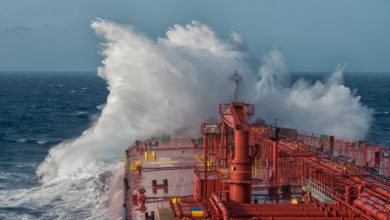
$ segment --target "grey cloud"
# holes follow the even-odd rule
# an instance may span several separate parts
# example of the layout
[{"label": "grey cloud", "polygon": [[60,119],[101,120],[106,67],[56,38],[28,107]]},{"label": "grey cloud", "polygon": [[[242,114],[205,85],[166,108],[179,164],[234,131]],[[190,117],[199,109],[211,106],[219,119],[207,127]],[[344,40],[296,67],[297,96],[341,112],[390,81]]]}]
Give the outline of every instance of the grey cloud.
[{"label": "grey cloud", "polygon": [[29,27],[20,25],[18,25],[8,28],[0,28],[0,31],[17,32],[29,31],[33,30]]},{"label": "grey cloud", "polygon": [[29,31],[32,29],[30,27],[18,25],[16,26],[15,26],[9,29],[9,30],[14,31]]}]

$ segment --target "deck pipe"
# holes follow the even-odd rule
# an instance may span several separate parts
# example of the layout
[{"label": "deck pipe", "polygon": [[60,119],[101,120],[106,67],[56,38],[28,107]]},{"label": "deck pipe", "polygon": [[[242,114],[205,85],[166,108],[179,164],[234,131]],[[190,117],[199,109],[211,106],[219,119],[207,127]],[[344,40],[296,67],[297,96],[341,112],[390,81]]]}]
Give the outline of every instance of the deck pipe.
[{"label": "deck pipe", "polygon": [[390,216],[381,210],[381,208],[385,207],[385,202],[383,201],[378,201],[380,200],[375,201],[369,197],[363,196],[362,197],[354,201],[354,205],[359,208],[363,210],[367,213],[373,216],[377,219],[382,220],[387,220]]},{"label": "deck pipe", "polygon": [[179,218],[182,218],[183,217],[183,213],[180,206],[176,203],[174,203],[173,206],[175,211],[175,215]]},{"label": "deck pipe", "polygon": [[362,210],[357,208],[357,207],[347,203],[342,199],[341,199],[337,197],[335,197],[331,198],[340,204],[343,205],[348,208],[348,209],[353,210],[362,217],[363,217],[368,220],[374,220],[374,218],[373,218],[366,213]]},{"label": "deck pipe", "polygon": [[216,205],[221,211],[223,216],[223,220],[229,220],[229,213],[227,207],[225,205],[215,193],[213,193],[215,192],[211,193],[210,198],[214,201]]},{"label": "deck pipe", "polygon": [[352,177],[351,180],[360,185],[363,185],[363,187],[368,188],[379,194],[385,198],[390,198],[390,191],[388,191],[377,185],[370,182],[368,182],[359,178],[360,177]]},{"label": "deck pipe", "polygon": [[230,188],[229,197],[230,201],[242,203],[251,203],[251,185],[250,183],[252,171],[252,163],[249,157],[249,131],[247,130],[235,128],[234,131],[234,157],[230,164],[230,181],[229,190]]},{"label": "deck pipe", "polygon": [[[203,210],[192,210],[193,207],[187,205],[192,205],[190,204],[186,204],[186,206],[181,206],[181,204],[183,205],[186,203],[180,203],[182,204],[177,203],[173,203],[173,207],[175,214],[176,217],[181,218],[204,218],[205,216],[205,214]],[[196,205],[198,205],[197,203]]]}]

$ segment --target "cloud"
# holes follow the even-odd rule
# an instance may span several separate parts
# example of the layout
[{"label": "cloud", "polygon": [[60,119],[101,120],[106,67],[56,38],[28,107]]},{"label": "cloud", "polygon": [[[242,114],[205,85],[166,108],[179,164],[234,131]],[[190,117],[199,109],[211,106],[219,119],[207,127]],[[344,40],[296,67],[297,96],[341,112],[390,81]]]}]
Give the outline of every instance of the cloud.
[{"label": "cloud", "polygon": [[31,27],[23,25],[16,25],[11,27],[5,28],[0,28],[0,31],[15,32],[27,32],[37,30],[43,30],[54,29],[54,27],[50,25],[46,24],[41,26],[35,27]]},{"label": "cloud", "polygon": [[29,27],[20,25],[17,25],[15,26],[7,29],[5,30],[17,32],[27,31],[29,31],[33,30]]}]

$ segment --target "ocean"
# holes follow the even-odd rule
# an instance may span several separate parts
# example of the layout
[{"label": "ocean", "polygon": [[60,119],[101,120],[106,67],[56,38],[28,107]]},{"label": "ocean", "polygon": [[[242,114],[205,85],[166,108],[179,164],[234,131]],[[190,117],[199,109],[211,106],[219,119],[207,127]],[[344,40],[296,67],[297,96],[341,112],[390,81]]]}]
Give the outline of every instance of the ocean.
[{"label": "ocean", "polygon": [[[50,148],[64,140],[77,137],[94,122],[99,115],[102,106],[106,100],[107,94],[106,83],[94,73],[86,72],[47,72],[43,73],[35,72],[14,72],[10,73],[2,72],[0,76],[0,219],[45,219],[66,218],[81,219],[85,216],[82,209],[87,208],[84,204],[76,203],[79,207],[72,210],[65,195],[75,195],[67,190],[66,186],[62,185],[58,188],[41,189],[39,179],[36,174],[36,169],[47,155]],[[63,197],[57,196],[51,191],[62,191]],[[83,201],[87,203],[92,201]]]},{"label": "ocean", "polygon": [[[0,72],[0,219],[83,219],[87,218],[96,219],[102,219],[107,218],[107,212],[104,208],[104,202],[109,185],[110,173],[99,173],[96,178],[86,179],[64,180],[60,182],[42,185],[36,174],[36,169],[48,154],[49,149],[62,141],[78,137],[97,120],[106,101],[108,93],[106,82],[93,72]],[[344,73],[345,85],[352,89],[356,96],[360,96],[363,104],[374,110],[372,124],[365,138],[374,145],[382,145],[390,147],[390,73]],[[315,73],[296,73],[293,77],[303,77],[313,82],[317,80],[326,78],[325,74]]]}]

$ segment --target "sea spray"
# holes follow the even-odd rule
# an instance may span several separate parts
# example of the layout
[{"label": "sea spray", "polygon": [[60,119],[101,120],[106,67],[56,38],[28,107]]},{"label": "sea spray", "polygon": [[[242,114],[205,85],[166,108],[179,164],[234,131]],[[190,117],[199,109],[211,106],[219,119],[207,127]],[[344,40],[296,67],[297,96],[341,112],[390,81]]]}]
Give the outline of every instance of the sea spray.
[{"label": "sea spray", "polygon": [[237,50],[236,41],[230,40],[225,42],[217,38],[210,28],[205,25],[195,22],[184,27],[176,26],[168,31],[166,38],[161,38],[156,42],[136,33],[130,28],[102,20],[96,20],[91,24],[97,33],[107,39],[101,52],[104,57],[103,64],[98,70],[98,74],[108,82],[109,95],[100,117],[95,124],[78,138],[58,145],[50,150],[48,157],[40,166],[37,172],[42,178],[43,182],[48,182],[55,178],[59,178],[80,172],[87,173],[95,173],[96,161],[110,161],[121,158],[124,149],[136,139],[141,139],[162,133],[173,133],[179,130],[186,130],[194,135],[201,120],[217,116],[215,110],[220,102],[227,102],[232,98],[234,91],[234,84],[228,79],[235,67],[239,67],[242,72],[250,73],[250,68],[244,61],[247,55],[244,51]]},{"label": "sea spray", "polygon": [[287,127],[300,129],[302,131],[306,131],[318,133],[323,133],[356,139],[360,139],[364,137],[370,127],[373,110],[368,108],[361,103],[359,96],[355,96],[353,91],[349,88],[343,85],[343,72],[346,65],[339,65],[325,82],[317,81],[313,84],[303,79],[299,79],[294,82],[290,82],[290,77],[287,73],[283,54],[279,51],[275,49],[264,57],[262,66],[259,71],[259,80],[255,86],[255,98],[251,100],[256,104],[256,114],[261,117],[265,118],[268,122],[272,122],[272,119],[277,118],[280,125]]}]

